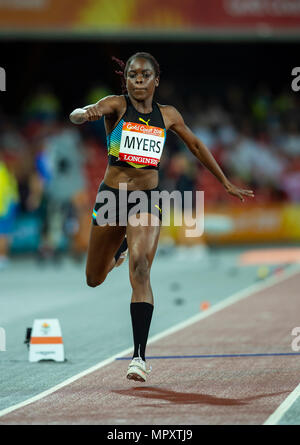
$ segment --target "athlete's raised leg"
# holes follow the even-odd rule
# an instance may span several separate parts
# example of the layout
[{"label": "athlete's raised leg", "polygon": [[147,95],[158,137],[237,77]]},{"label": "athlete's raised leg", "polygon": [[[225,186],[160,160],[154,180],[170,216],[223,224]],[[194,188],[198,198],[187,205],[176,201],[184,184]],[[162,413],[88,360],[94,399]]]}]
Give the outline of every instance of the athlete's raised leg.
[{"label": "athlete's raised leg", "polygon": [[101,284],[105,279],[107,275],[114,266],[116,262],[114,257],[120,246],[124,238],[126,231],[126,227],[120,226],[97,226],[91,224],[90,238],[89,243],[87,256],[86,273],[87,284],[92,287],[95,287]]}]

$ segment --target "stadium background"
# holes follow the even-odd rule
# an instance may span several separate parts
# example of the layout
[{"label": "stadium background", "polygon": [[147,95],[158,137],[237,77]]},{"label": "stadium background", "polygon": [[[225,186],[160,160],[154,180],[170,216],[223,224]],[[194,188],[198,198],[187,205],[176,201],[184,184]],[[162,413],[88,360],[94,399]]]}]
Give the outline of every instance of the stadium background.
[{"label": "stadium background", "polygon": [[41,258],[70,249],[77,258],[84,253],[87,247],[90,216],[98,184],[103,175],[107,160],[103,121],[76,127],[69,123],[68,114],[76,107],[92,103],[104,96],[121,92],[119,78],[114,72],[118,68],[111,60],[112,55],[125,60],[133,53],[140,50],[152,53],[161,65],[161,81],[156,100],[176,106],[194,132],[209,148],[232,181],[255,190],[255,199],[243,202],[227,195],[212,174],[204,169],[173,134],[169,134],[161,166],[161,187],[167,190],[205,190],[205,232],[202,238],[185,239],[183,228],[163,228],[161,242],[172,239],[176,244],[205,243],[211,244],[262,242],[298,243],[300,236],[300,172],[299,94],[291,90],[292,70],[296,65],[299,47],[300,2],[296,0],[280,1],[216,0],[209,2],[150,1],[87,1],[26,0],[22,2],[1,0],[0,5],[1,66],[6,70],[6,92],[1,92],[1,164],[10,175],[10,199],[2,186],[1,205],[3,255],[7,249],[7,240],[11,238],[10,253],[38,252]]},{"label": "stadium background", "polygon": [[[189,0],[183,1],[131,0],[0,0],[0,66],[6,71],[6,90],[0,92],[0,333],[6,333],[6,351],[0,350],[0,423],[27,424],[93,423],[158,425],[162,422],[173,424],[299,424],[300,398],[298,349],[292,347],[294,327],[299,326],[299,301],[300,173],[299,92],[292,90],[292,70],[299,65],[300,0]],[[207,145],[232,181],[255,190],[255,199],[243,203],[227,194],[209,171],[205,170],[173,134],[169,134],[161,165],[161,188],[169,190],[205,190],[205,232],[202,238],[185,238],[184,227],[164,227],[150,274],[156,304],[147,352],[153,366],[148,386],[132,388],[125,377],[132,341],[129,307],[130,287],[127,263],[111,272],[103,285],[94,289],[85,284],[84,263],[93,203],[107,163],[103,121],[77,126],[70,124],[68,114],[76,107],[92,103],[107,94],[122,92],[111,55],[124,59],[139,50],[152,52],[161,65],[161,81],[156,100],[176,106],[192,129]],[[24,339],[33,320],[59,319],[67,359],[63,362],[30,363]]]}]

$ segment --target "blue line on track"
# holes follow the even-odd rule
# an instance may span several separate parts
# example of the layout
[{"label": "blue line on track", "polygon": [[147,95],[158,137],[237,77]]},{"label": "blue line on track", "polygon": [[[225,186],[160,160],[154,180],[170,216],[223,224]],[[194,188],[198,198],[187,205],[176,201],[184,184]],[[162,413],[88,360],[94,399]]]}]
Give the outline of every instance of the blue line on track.
[{"label": "blue line on track", "polygon": [[[201,358],[225,358],[248,357],[257,357],[280,356],[295,356],[300,355],[300,351],[299,353],[295,352],[291,353],[256,353],[234,354],[226,354],[198,355],[176,356],[152,356],[146,357],[147,360],[154,359],[180,359]],[[133,358],[131,357],[119,357],[121,358],[116,358],[116,360],[130,360]]]}]

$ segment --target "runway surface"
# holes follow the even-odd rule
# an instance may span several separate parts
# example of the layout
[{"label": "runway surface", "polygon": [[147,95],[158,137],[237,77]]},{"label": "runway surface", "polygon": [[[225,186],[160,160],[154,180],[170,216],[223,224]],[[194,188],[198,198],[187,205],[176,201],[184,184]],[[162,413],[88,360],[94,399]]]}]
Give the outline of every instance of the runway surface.
[{"label": "runway surface", "polygon": [[[146,359],[153,369],[145,385],[127,381],[125,377],[132,344],[132,337],[129,312],[130,290],[127,264],[113,271],[102,287],[90,289],[84,283],[84,264],[73,264],[68,258],[59,265],[47,265],[38,268],[34,260],[16,259],[0,277],[2,285],[0,326],[5,328],[7,339],[6,351],[0,353],[1,380],[0,424],[171,424],[176,425],[203,424],[262,424],[273,419],[276,424],[299,424],[300,406],[297,389],[300,372],[299,354],[292,349],[292,329],[299,324],[300,302],[299,297],[300,280],[299,265],[293,264],[263,280],[257,277],[258,267],[254,264],[241,266],[239,260],[242,253],[250,249],[184,250],[168,251],[161,249],[154,262],[152,272],[152,285],[155,298],[155,308]],[[34,318],[59,318],[62,328],[67,361],[63,363],[48,362],[28,363],[28,350],[23,343],[26,328],[32,325]],[[281,405],[289,396],[291,400],[280,410]],[[203,311],[203,302],[209,302],[207,310]],[[275,264],[268,271],[274,273]]]}]

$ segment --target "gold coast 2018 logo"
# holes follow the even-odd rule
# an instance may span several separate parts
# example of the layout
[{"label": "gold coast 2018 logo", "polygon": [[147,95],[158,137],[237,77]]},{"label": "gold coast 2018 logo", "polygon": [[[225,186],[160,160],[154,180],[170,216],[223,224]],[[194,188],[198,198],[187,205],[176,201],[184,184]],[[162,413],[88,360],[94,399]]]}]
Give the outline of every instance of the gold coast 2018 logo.
[{"label": "gold coast 2018 logo", "polygon": [[0,67],[0,91],[6,91],[6,73],[4,68]]},{"label": "gold coast 2018 logo", "polygon": [[41,326],[41,330],[42,334],[47,335],[50,329],[50,325],[46,322],[44,322]]}]

